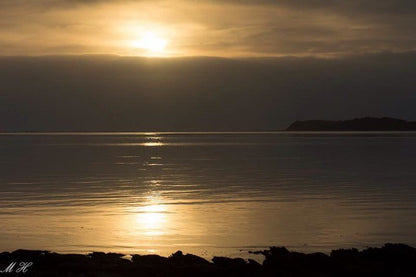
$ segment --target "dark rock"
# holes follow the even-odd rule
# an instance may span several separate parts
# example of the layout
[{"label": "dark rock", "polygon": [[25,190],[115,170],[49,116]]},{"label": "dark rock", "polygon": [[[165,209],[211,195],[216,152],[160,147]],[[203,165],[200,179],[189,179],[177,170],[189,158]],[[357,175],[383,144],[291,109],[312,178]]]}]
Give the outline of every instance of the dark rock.
[{"label": "dark rock", "polygon": [[214,264],[220,267],[239,267],[247,265],[246,261],[244,259],[240,258],[236,258],[220,257],[214,257],[212,260]]},{"label": "dark rock", "polygon": [[351,249],[340,249],[331,251],[330,257],[334,260],[343,261],[353,262],[358,259],[359,252],[358,249],[353,248]]},{"label": "dark rock", "polygon": [[160,255],[133,255],[132,258],[133,263],[143,266],[165,266],[169,265],[168,260],[168,258],[159,256]]},{"label": "dark rock", "polygon": [[248,259],[248,264],[252,266],[259,267],[261,267],[261,264],[256,261],[252,259]]},{"label": "dark rock", "polygon": [[[200,257],[190,254],[185,255],[180,251],[173,254],[168,258],[155,255],[133,255],[131,261],[122,258],[124,254],[96,252],[87,255],[73,254],[60,254],[42,251],[18,250],[10,253],[6,252],[0,253],[0,270],[4,270],[11,262],[29,261],[34,263],[24,276],[110,276],[118,277],[146,276],[200,276],[204,277],[212,276],[219,277],[223,276],[250,277],[255,276],[328,277],[332,276],[341,277],[353,276],[378,277],[416,277],[416,248],[401,244],[387,244],[380,248],[370,248],[360,251],[356,249],[345,249],[333,250],[329,256],[322,253],[307,254],[289,251],[283,247],[272,247],[267,250],[255,252],[266,256],[262,265],[255,261],[250,259],[246,261],[240,258],[214,257],[212,263]],[[16,272],[7,276],[19,276]]]},{"label": "dark rock", "polygon": [[182,251],[177,251],[176,253],[172,254],[169,258],[170,263],[173,264],[177,266],[193,266],[206,265],[210,265],[212,264],[208,261],[198,256],[190,254],[183,255]]}]

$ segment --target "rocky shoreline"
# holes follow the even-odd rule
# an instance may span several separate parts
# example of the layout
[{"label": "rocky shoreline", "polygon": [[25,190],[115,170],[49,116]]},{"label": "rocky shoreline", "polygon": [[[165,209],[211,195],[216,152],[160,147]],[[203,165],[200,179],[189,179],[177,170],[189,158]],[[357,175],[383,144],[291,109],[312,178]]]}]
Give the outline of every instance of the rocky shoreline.
[{"label": "rocky shoreline", "polygon": [[60,254],[47,251],[20,250],[0,253],[0,276],[61,276],[215,276],[290,276],[294,277],[301,276],[396,276],[416,276],[416,248],[402,244],[386,244],[380,248],[369,248],[360,251],[356,249],[340,249],[331,251],[329,255],[321,253],[306,254],[297,252],[290,252],[284,247],[272,247],[268,250],[252,252],[266,257],[262,264],[250,259],[219,257],[215,257],[210,261],[192,254],[183,254],[180,250],[168,257],[164,257],[156,255],[133,255],[130,259],[126,259],[124,254],[95,252],[87,255],[77,254]]}]

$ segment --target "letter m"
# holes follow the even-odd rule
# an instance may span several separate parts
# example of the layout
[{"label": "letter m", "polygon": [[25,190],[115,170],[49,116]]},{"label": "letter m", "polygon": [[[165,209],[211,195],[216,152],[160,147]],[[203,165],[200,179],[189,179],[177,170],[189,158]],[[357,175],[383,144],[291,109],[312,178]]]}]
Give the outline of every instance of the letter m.
[{"label": "letter m", "polygon": [[2,271],[0,271],[0,273],[12,273],[16,264],[16,262],[13,262],[9,264],[9,266]]}]

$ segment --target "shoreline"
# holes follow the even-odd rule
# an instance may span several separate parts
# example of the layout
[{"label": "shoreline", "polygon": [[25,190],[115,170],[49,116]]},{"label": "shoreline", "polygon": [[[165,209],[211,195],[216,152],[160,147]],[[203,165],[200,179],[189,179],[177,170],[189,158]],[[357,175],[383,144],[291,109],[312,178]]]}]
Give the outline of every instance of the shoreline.
[{"label": "shoreline", "polygon": [[265,250],[248,252],[264,256],[264,260],[262,264],[252,259],[221,257],[215,256],[210,260],[191,254],[184,254],[180,250],[167,257],[156,255],[141,255],[135,254],[129,259],[123,254],[115,253],[93,252],[89,254],[62,254],[39,250],[20,250],[0,253],[0,276],[6,274],[13,276],[23,273],[28,276],[416,276],[416,248],[403,244],[386,243],[383,247],[375,248],[370,247],[362,250],[353,249],[336,249],[327,254],[319,252],[307,254],[288,250],[284,247],[271,247]]}]

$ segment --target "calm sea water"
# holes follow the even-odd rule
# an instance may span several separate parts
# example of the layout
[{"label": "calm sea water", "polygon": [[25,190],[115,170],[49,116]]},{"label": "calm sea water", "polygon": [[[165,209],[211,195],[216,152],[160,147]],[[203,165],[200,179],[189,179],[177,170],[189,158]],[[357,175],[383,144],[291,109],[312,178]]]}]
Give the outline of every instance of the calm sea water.
[{"label": "calm sea water", "polygon": [[297,251],[328,251],[333,248],[379,246],[386,242],[399,242],[416,245],[416,133],[164,133],[0,134],[0,251],[20,249],[45,249],[61,252],[83,253],[93,251],[108,251],[126,253],[154,253],[167,255],[179,249],[203,256],[219,255],[244,256],[247,250],[263,249],[273,245],[282,245]]}]

